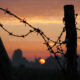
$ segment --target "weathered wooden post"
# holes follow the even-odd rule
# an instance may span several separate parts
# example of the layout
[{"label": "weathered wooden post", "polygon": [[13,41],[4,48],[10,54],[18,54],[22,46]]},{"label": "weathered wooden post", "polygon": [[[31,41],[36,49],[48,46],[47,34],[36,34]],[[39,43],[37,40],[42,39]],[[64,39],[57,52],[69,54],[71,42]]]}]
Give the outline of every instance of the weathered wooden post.
[{"label": "weathered wooden post", "polygon": [[77,80],[78,76],[77,75],[77,35],[76,26],[75,17],[74,6],[72,5],[65,5],[64,8],[64,17],[66,32],[66,38],[67,44],[66,48],[67,46],[67,51],[65,56],[67,60],[67,66],[66,71],[68,80],[75,80],[76,79]]}]

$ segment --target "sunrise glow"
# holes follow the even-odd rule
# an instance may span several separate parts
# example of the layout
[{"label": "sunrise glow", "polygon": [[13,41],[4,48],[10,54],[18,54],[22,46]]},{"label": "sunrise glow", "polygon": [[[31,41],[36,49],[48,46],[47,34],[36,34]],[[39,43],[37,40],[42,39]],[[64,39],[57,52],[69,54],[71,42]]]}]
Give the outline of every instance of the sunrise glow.
[{"label": "sunrise glow", "polygon": [[45,59],[40,59],[39,62],[41,64],[45,64]]}]

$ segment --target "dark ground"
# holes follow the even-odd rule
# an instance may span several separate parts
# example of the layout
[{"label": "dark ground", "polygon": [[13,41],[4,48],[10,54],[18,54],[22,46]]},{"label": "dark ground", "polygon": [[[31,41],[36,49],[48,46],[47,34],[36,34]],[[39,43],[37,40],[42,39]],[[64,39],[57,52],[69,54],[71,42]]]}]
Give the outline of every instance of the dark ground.
[{"label": "dark ground", "polygon": [[37,80],[65,80],[61,78],[63,77],[62,76],[63,74],[59,72],[58,74],[56,71],[56,73],[52,70],[50,70],[46,69],[48,70],[44,69],[38,69],[24,68],[16,68],[14,72],[14,73],[16,80],[34,80],[32,79]]},{"label": "dark ground", "polygon": [[[14,79],[17,80],[66,80],[65,74],[61,71],[55,71],[52,69],[39,69],[25,68],[14,68],[14,72],[13,70],[14,74]],[[75,80],[76,80],[76,79],[75,78]],[[80,79],[79,78],[79,80],[80,80]]]}]

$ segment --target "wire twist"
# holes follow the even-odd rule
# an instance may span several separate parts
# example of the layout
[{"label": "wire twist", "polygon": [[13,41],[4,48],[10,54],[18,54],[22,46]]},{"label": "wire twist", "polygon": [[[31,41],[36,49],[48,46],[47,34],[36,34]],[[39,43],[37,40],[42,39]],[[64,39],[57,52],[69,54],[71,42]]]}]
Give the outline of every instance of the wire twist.
[{"label": "wire twist", "polygon": [[[49,52],[55,54],[56,56],[56,53],[62,53],[60,52],[64,53],[63,52],[61,45],[64,43],[62,41],[61,43],[61,38],[63,34],[65,31],[65,26],[63,29],[60,35],[57,40],[58,41],[54,41],[45,35],[43,31],[38,28],[33,27],[32,25],[28,23],[25,19],[22,19],[11,12],[7,9],[0,8],[0,10],[4,11],[5,13],[10,15],[14,17],[20,21],[20,22],[24,23],[24,24],[29,26],[29,27],[33,29],[34,30],[29,30],[29,32],[23,35],[17,35],[11,32],[10,32],[5,28],[4,27],[2,24],[0,24],[1,28],[9,34],[9,35],[17,37],[23,37],[23,38],[27,36],[33,32],[37,32],[43,39],[47,47]],[[55,45],[57,49],[57,50],[58,51],[54,52],[53,48]],[[53,46],[50,46],[49,42],[52,42],[54,45]],[[58,45],[57,47],[56,45],[58,44]]]}]

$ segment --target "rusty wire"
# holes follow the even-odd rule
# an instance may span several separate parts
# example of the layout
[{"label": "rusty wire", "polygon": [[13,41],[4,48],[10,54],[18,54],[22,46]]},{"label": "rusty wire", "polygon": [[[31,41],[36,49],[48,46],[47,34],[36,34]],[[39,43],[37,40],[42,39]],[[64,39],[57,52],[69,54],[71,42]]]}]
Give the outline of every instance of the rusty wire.
[{"label": "rusty wire", "polygon": [[[5,13],[7,13],[8,15],[10,15],[16,18],[16,19],[18,19],[20,22],[24,23],[25,25],[28,25],[29,27],[32,28],[33,30],[29,30],[29,32],[23,35],[17,35],[11,32],[6,29],[3,24],[0,24],[0,26],[4,31],[6,31],[8,34],[12,36],[15,36],[15,37],[23,37],[23,38],[29,35],[29,34],[31,34],[32,32],[37,32],[43,38],[44,41],[46,46],[47,46],[49,52],[52,53],[56,55],[56,53],[63,53],[63,50],[61,46],[63,44],[64,41],[62,43],[61,38],[63,34],[65,32],[65,27],[63,29],[59,37],[58,38],[57,41],[55,41],[51,39],[44,34],[44,32],[38,28],[36,28],[27,22],[25,19],[22,19],[14,14],[12,12],[7,9],[0,8],[0,10],[4,11]],[[54,51],[53,48],[55,45],[57,49],[57,51],[55,52]],[[49,42],[52,42],[54,44],[53,46],[50,46]],[[58,45],[57,44],[58,44]],[[56,45],[57,45],[57,46]]]}]

